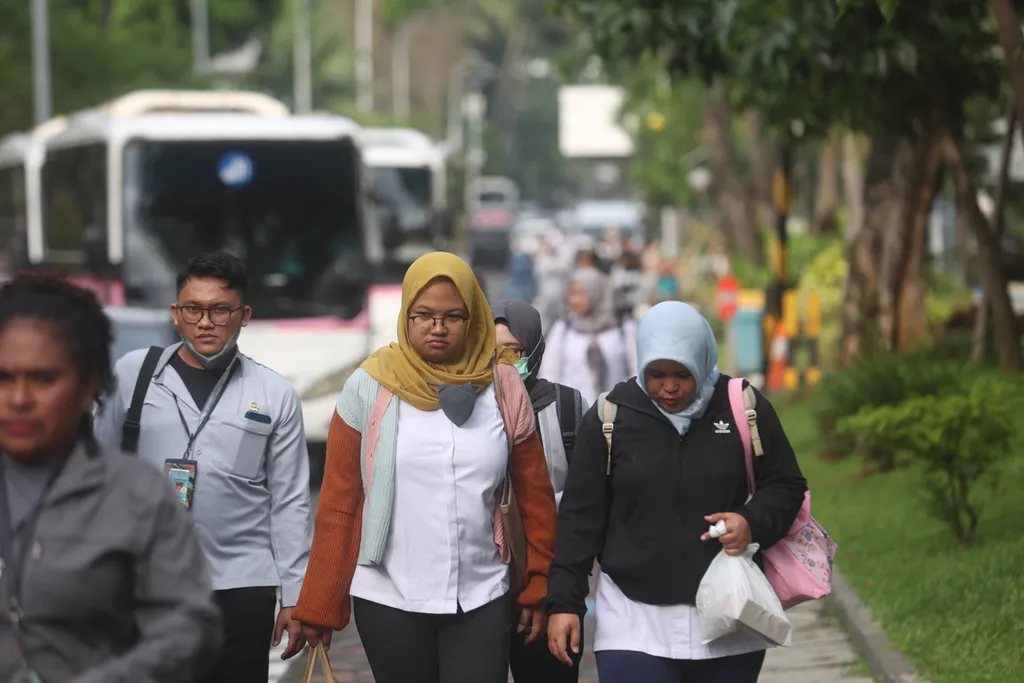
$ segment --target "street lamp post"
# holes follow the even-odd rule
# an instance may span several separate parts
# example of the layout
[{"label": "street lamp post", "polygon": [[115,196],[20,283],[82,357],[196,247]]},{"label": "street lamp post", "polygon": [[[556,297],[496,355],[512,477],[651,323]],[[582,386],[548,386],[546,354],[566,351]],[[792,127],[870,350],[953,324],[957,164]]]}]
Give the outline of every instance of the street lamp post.
[{"label": "street lamp post", "polygon": [[190,17],[192,32],[192,46],[194,70],[196,74],[203,75],[210,73],[211,57],[209,27],[209,17],[207,0],[191,0],[190,7]]},{"label": "street lamp post", "polygon": [[407,120],[411,114],[410,91],[410,45],[412,34],[415,28],[415,18],[401,25],[396,32],[392,48],[392,97],[393,113],[396,118],[402,120]]},{"label": "street lamp post", "polygon": [[296,0],[294,9],[293,66],[294,107],[297,114],[309,114],[312,110],[312,80],[311,17],[310,0]]},{"label": "street lamp post", "polygon": [[52,112],[52,97],[48,9],[48,0],[32,0],[31,9],[32,55],[35,123],[38,125],[50,119]]},{"label": "street lamp post", "polygon": [[374,95],[373,34],[374,30],[373,15],[373,0],[355,0],[355,32],[356,66],[357,106],[361,112],[371,112],[374,107]]}]

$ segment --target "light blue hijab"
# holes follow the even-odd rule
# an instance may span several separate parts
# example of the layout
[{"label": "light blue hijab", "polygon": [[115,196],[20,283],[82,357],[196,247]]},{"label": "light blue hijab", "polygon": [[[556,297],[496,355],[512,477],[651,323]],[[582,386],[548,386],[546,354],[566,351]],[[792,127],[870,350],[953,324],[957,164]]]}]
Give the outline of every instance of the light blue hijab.
[{"label": "light blue hijab", "polygon": [[656,407],[666,416],[681,435],[687,432],[692,421],[703,417],[714,391],[715,385],[721,375],[717,367],[718,351],[717,342],[709,323],[697,310],[688,304],[677,301],[667,301],[655,305],[640,320],[637,331],[638,384],[647,393],[643,378],[648,364],[657,360],[670,360],[678,362],[688,369],[696,381],[698,389],[695,399],[679,413],[668,413],[652,400]]}]

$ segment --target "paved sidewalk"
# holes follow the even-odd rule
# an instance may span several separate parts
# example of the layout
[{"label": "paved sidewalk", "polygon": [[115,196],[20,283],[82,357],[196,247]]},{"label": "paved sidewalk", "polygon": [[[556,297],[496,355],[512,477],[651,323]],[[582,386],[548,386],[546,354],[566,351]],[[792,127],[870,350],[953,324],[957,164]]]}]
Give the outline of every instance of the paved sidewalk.
[{"label": "paved sidewalk", "polygon": [[[830,614],[826,603],[813,603],[789,611],[794,628],[793,646],[787,648],[769,650],[759,683],[874,683],[872,679],[861,674],[859,659],[841,628]],[[343,632],[336,634],[330,652],[332,664],[338,683],[372,683],[373,679],[354,628],[350,627]],[[586,646],[581,667],[580,683],[597,683],[598,679],[592,649],[593,613],[587,615]],[[305,663],[304,655],[297,658],[292,670],[281,680],[288,683],[300,683]],[[318,673],[314,679],[315,683],[323,683],[323,677]],[[398,649],[395,656],[401,656]]]},{"label": "paved sidewalk", "polygon": [[792,647],[772,649],[767,655],[765,665],[758,683],[873,683],[873,679],[861,673],[860,659],[850,643],[845,632],[829,612],[829,603],[820,601],[795,608],[787,612],[794,627]]}]

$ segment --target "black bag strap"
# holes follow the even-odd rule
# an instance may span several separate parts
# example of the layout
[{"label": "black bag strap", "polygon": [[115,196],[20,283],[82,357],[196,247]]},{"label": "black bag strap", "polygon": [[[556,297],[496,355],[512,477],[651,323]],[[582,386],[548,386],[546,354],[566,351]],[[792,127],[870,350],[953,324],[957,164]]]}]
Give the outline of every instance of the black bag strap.
[{"label": "black bag strap", "polygon": [[556,383],[556,412],[560,429],[563,446],[567,460],[571,458],[575,443],[575,436],[580,412],[582,407],[580,393],[573,388]]},{"label": "black bag strap", "polygon": [[144,401],[155,370],[164,349],[153,345],[148,351],[140,369],[129,408],[127,409],[122,429],[122,435],[121,450],[126,453],[134,454],[137,450],[141,428],[141,417]]}]

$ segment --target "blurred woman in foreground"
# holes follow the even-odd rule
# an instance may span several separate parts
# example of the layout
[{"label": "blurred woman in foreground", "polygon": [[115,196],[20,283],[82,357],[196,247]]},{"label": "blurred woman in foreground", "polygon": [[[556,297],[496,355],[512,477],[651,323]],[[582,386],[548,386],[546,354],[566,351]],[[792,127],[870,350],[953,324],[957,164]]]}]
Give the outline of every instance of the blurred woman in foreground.
[{"label": "blurred woman in foreground", "polygon": [[91,410],[111,386],[110,323],[93,294],[54,277],[18,276],[0,290],[0,568],[0,620],[0,681],[24,683],[190,683],[203,675],[219,651],[221,628],[204,561],[192,532],[189,518],[166,477],[141,460],[99,450],[91,435]]}]

